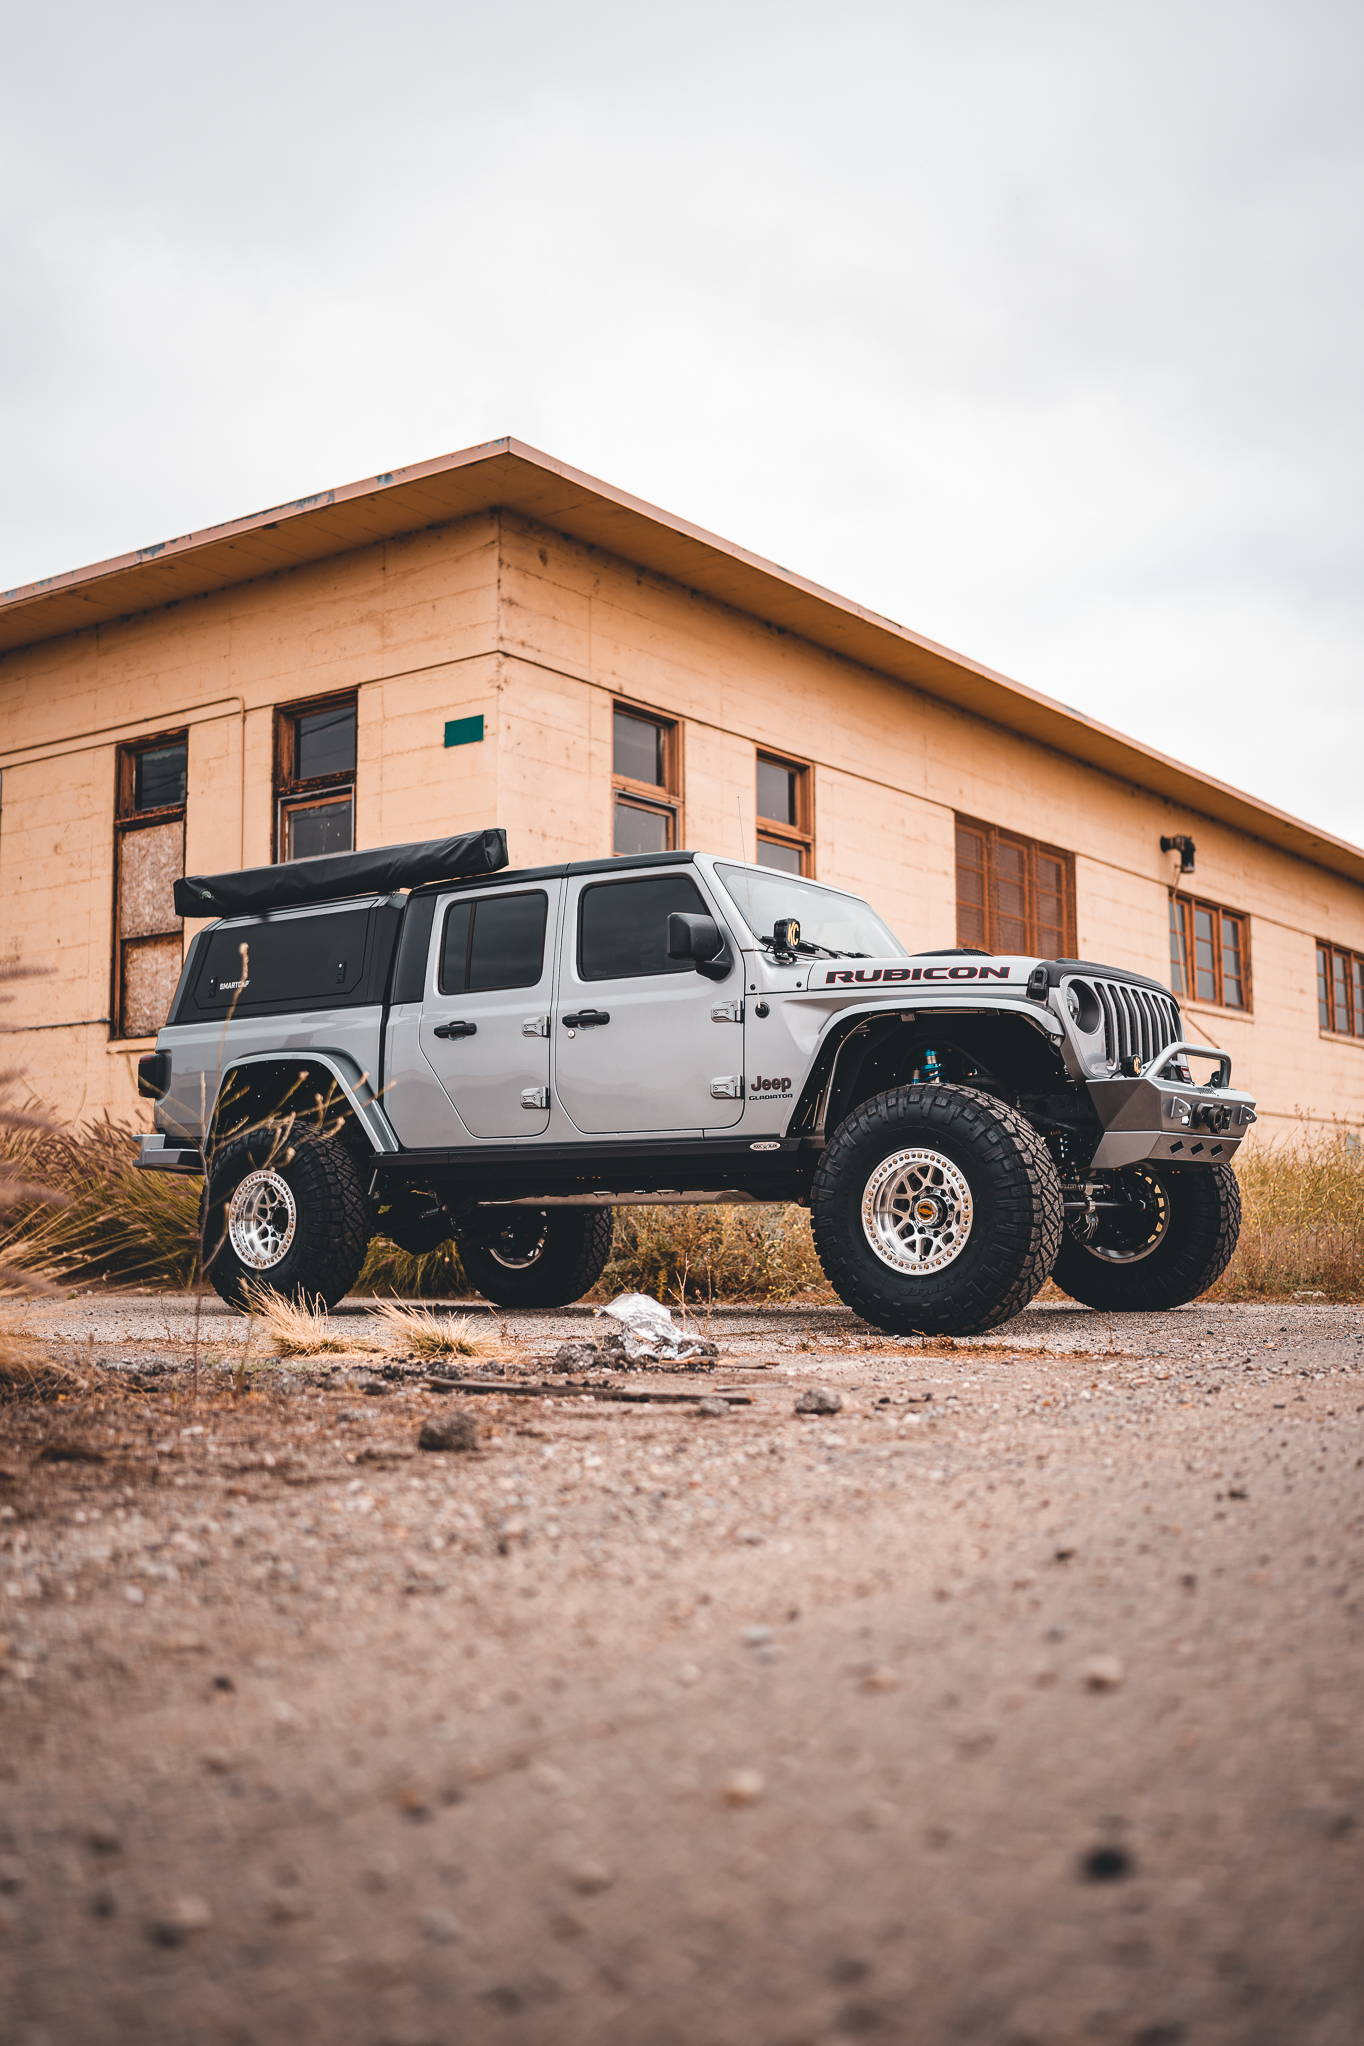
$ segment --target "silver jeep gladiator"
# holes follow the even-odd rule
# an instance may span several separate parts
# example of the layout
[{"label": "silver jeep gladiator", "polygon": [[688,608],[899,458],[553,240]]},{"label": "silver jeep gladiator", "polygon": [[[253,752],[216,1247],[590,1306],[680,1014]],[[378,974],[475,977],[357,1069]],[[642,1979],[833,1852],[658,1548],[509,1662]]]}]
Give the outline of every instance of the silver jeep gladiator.
[{"label": "silver jeep gladiator", "polygon": [[888,1333],[974,1334],[1017,1314],[1050,1276],[1073,1298],[1104,1309],[1161,1309],[1192,1300],[1219,1276],[1236,1245],[1240,1200],[1230,1161],[1256,1114],[1223,1053],[1186,1041],[1173,995],[1146,976],[1076,960],[996,956],[965,949],[908,954],[871,907],[855,895],[764,867],[683,851],[508,871],[504,833],[496,831],[176,883],[178,911],[219,917],[194,937],[167,1025],[140,1064],[139,1089],[158,1104],[139,1159],[144,1168],[203,1174],[203,1262],[225,1300],[254,1285],[334,1304],[354,1282],[374,1232],[415,1253],[454,1239],[470,1283],[503,1306],[552,1308],[581,1297],[603,1272],[617,1204],[791,1200],[808,1206],[821,1264],[840,1298]]}]

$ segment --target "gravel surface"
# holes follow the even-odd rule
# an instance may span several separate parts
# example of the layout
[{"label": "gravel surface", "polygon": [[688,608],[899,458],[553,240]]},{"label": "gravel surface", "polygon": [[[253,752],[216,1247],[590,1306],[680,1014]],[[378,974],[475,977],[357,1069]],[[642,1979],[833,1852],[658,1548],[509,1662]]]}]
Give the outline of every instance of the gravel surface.
[{"label": "gravel surface", "polygon": [[[1364,1542],[1364,1310],[1305,1303],[1126,1317],[1044,1305],[981,1343],[893,1342],[833,1309],[723,1309],[703,1321],[721,1351],[715,1368],[556,1380],[551,1398],[431,1390],[425,1369],[373,1355],[275,1364],[218,1303],[190,1301],[126,1296],[40,1308],[33,1317],[92,1384],[68,1400],[0,1408],[0,2041],[5,2046],[469,2046],[847,2046],[862,2040],[971,2046],[1355,2046],[1364,2033],[1364,1761],[1360,1701]],[[560,1344],[599,1333],[584,1313],[500,1317],[522,1356],[458,1371],[541,1383]],[[333,1318],[360,1341],[374,1334],[363,1301]]]}]

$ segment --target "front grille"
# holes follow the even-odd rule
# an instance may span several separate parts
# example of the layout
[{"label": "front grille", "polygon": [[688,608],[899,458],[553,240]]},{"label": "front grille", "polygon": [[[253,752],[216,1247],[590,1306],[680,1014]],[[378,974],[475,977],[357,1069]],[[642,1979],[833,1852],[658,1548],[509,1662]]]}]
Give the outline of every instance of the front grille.
[{"label": "front grille", "polygon": [[1096,979],[1093,983],[1103,1014],[1106,1056],[1121,1069],[1135,1056],[1144,1067],[1164,1048],[1181,1037],[1179,1008],[1171,996],[1125,982]]}]

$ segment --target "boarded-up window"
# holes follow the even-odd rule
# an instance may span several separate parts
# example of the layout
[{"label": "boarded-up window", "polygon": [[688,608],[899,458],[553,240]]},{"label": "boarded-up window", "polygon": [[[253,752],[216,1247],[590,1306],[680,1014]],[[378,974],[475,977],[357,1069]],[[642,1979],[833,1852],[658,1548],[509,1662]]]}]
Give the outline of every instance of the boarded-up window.
[{"label": "boarded-up window", "polygon": [[173,908],[172,883],[183,874],[187,744],[184,734],[165,736],[119,750],[115,840],[115,922],[116,944],[113,1032],[122,1038],[154,1035],[165,1021],[180,974],[183,952],[181,926]]},{"label": "boarded-up window", "polygon": [[998,953],[1050,957],[1072,956],[1075,948],[1074,875],[1072,854],[974,820],[958,818],[956,832],[957,897],[957,942]]}]

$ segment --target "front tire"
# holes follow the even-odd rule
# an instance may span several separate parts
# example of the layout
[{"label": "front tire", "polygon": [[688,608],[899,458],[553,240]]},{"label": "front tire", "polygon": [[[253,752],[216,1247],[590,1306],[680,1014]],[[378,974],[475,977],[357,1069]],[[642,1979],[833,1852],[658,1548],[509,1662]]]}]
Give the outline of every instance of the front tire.
[{"label": "front tire", "polygon": [[611,1211],[573,1208],[512,1208],[482,1211],[459,1231],[456,1241],[463,1269],[474,1288],[493,1303],[510,1308],[551,1308],[572,1303],[587,1293],[600,1277],[610,1256],[614,1219]]},{"label": "front tire", "polygon": [[1112,1311],[1163,1311],[1189,1302],[1204,1293],[1224,1271],[1237,1245],[1241,1214],[1239,1184],[1227,1165],[1188,1166],[1145,1163],[1114,1175],[1115,1189],[1129,1196],[1125,1208],[1100,1210],[1095,1233],[1088,1238],[1067,1226],[1052,1276],[1063,1291],[1087,1306]]},{"label": "front tire", "polygon": [[851,1113],[833,1134],[816,1171],[811,1192],[812,1235],[823,1269],[840,1298],[871,1324],[892,1334],[969,1335],[985,1331],[1017,1315],[1041,1288],[1056,1258],[1063,1225],[1062,1195],[1055,1166],[1040,1136],[1018,1111],[978,1090],[943,1084],[902,1086],[873,1097]]},{"label": "front tire", "polygon": [[234,1307],[247,1305],[247,1288],[261,1288],[299,1301],[320,1299],[329,1310],[349,1291],[359,1273],[371,1233],[370,1209],[361,1171],[353,1154],[337,1137],[289,1136],[265,1127],[234,1138],[213,1155],[206,1180],[203,1216],[203,1261],[205,1271],[221,1297]]}]

